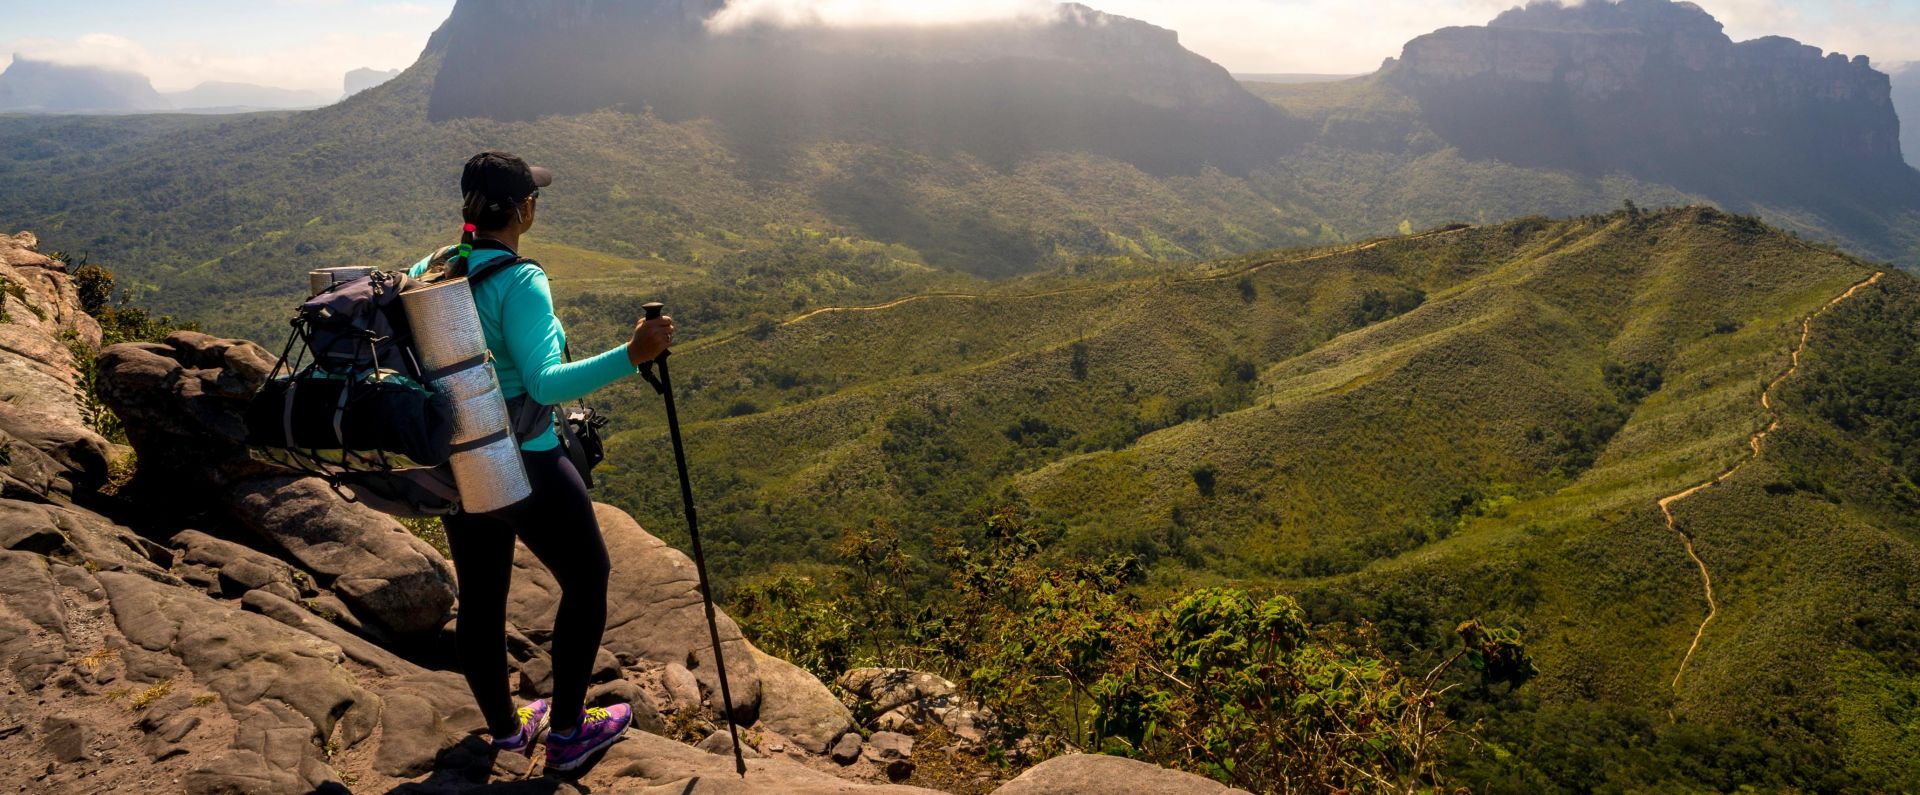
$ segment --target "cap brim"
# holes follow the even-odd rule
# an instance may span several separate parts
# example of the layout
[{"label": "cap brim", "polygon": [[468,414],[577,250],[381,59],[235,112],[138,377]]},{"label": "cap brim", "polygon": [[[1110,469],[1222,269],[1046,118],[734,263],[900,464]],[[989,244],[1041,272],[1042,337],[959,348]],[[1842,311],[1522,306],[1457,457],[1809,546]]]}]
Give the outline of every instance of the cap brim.
[{"label": "cap brim", "polygon": [[542,167],[535,166],[530,168],[531,175],[534,186],[542,188],[547,187],[551,185],[553,181],[553,174],[549,169]]}]

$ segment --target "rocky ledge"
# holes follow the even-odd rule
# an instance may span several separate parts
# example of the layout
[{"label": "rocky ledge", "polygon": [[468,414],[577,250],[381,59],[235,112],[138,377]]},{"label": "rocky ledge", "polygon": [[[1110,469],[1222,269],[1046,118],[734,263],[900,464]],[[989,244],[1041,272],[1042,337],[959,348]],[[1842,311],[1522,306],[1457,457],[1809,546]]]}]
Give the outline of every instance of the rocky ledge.
[{"label": "rocky ledge", "polygon": [[[239,413],[272,364],[270,353],[251,343],[190,332],[98,350],[101,328],[83,311],[66,271],[25,236],[0,237],[0,739],[0,787],[25,792],[305,793],[310,792],[930,792],[890,783],[911,775],[915,732],[938,723],[962,745],[978,742],[980,714],[956,702],[952,684],[926,674],[878,669],[850,674],[844,689],[883,725],[856,727],[848,705],[808,672],[753,647],[730,618],[721,615],[722,638],[750,771],[736,778],[714,695],[718,685],[691,562],[613,506],[596,506],[619,577],[612,584],[608,625],[589,699],[635,706],[635,730],[578,776],[530,778],[525,757],[493,755],[479,735],[481,720],[447,650],[458,611],[454,575],[443,554],[390,518],[348,502],[321,482],[262,465],[246,454]],[[517,687],[526,695],[545,692],[552,676],[546,648],[558,590],[552,578],[523,548],[516,557],[507,646]],[[1102,792],[1116,781],[1141,782],[1142,792],[1225,792],[1205,779],[1121,759],[1075,756],[1048,761],[1002,788],[1008,792]],[[125,425],[131,451],[93,431],[79,366],[91,357],[100,396]],[[138,474],[127,484],[108,476],[135,460]]]}]

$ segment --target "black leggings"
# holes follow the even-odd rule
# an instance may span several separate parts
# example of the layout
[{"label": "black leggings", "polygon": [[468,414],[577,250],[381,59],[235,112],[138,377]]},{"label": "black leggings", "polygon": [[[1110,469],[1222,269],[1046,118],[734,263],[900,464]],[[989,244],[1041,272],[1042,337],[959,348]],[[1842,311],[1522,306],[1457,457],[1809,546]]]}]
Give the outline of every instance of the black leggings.
[{"label": "black leggings", "polygon": [[552,574],[562,590],[551,643],[553,682],[551,724],[554,731],[569,731],[577,725],[605,625],[609,559],[584,481],[561,448],[521,453],[534,491],[530,498],[494,513],[450,515],[444,522],[459,585],[457,643],[460,666],[494,737],[508,736],[519,728],[516,710],[508,688],[505,634],[505,615],[516,535]]}]

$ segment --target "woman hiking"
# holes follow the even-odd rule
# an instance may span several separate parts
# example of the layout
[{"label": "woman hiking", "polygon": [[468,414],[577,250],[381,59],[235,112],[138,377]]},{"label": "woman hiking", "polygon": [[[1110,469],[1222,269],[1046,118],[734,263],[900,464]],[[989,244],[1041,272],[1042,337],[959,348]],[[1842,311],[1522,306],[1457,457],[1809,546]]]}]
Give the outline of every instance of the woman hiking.
[{"label": "woman hiking", "polygon": [[[583,702],[605,624],[609,559],[584,481],[564,450],[547,413],[544,427],[522,435],[521,455],[533,490],[530,498],[497,512],[447,516],[444,525],[458,581],[459,612],[456,635],[458,659],[497,750],[531,755],[534,742],[546,731],[546,768],[571,771],[620,738],[632,719],[629,705],[587,709]],[[505,152],[483,152],[467,161],[461,178],[463,227],[462,245],[420,261],[410,272],[415,276],[477,277],[494,268],[506,269],[474,281],[474,298],[503,393],[511,405],[554,406],[580,398],[636,371],[668,348],[675,329],[670,317],[638,322],[629,343],[581,361],[565,362],[566,335],[554,309],[547,277],[538,265],[517,255],[520,240],[535,223],[540,189],[551,185],[552,173]],[[562,590],[551,642],[553,696],[516,709],[508,689],[505,615],[516,536],[552,574]]]}]

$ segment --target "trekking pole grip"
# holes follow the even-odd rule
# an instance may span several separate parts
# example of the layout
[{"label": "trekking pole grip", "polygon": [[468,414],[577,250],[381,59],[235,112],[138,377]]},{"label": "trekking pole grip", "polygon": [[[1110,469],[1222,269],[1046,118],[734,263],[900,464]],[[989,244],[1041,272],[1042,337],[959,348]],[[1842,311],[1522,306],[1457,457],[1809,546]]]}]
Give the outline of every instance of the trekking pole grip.
[{"label": "trekking pole grip", "polygon": [[[643,378],[654,388],[656,392],[665,395],[667,387],[660,375],[656,375],[655,370],[656,364],[664,372],[666,359],[670,355],[670,351],[664,350],[655,359],[647,362],[640,367],[640,372]],[[652,320],[662,317],[664,309],[664,304],[660,302],[650,302],[642,306],[645,320]]]}]

